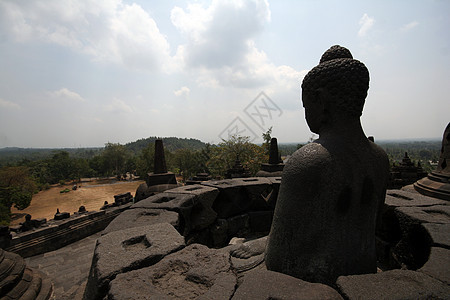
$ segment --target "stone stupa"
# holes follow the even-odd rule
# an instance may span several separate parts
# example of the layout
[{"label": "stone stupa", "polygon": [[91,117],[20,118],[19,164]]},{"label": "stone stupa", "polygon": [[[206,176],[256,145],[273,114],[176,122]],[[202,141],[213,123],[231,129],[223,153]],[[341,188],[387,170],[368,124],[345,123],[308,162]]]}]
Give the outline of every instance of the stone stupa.
[{"label": "stone stupa", "polygon": [[284,164],[279,155],[278,148],[277,140],[276,138],[272,138],[270,142],[269,157],[269,161],[270,162],[261,164],[261,170],[257,172],[256,177],[277,177],[282,175],[283,167],[284,169]]},{"label": "stone stupa", "polygon": [[178,186],[176,179],[175,174],[171,172],[168,172],[166,164],[163,143],[162,139],[156,139],[155,142],[154,170],[154,172],[146,174],[148,175],[145,183],[142,184],[137,188],[135,196],[135,202],[139,201],[158,193],[174,188]]},{"label": "stone stupa", "polygon": [[445,200],[450,200],[450,132],[450,122],[445,129],[442,141],[442,146],[438,165],[436,170],[429,173],[427,177],[421,179],[414,183],[415,190],[424,195]]}]

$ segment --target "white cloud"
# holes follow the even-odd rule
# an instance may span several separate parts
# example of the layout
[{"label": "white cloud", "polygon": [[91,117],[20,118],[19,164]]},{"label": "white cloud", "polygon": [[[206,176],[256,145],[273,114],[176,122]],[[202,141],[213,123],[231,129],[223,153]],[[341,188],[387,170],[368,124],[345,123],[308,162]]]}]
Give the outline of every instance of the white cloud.
[{"label": "white cloud", "polygon": [[114,99],[110,104],[106,105],[107,112],[108,111],[114,113],[131,113],[133,112],[133,108],[124,102],[124,101],[117,98],[114,98]]},{"label": "white cloud", "polygon": [[190,90],[188,87],[184,86],[182,87],[178,90],[174,91],[175,96],[179,97],[182,96],[186,96],[187,98],[188,94],[189,96]]},{"label": "white cloud", "polygon": [[122,64],[129,68],[149,70],[163,69],[168,70],[171,64],[169,52],[170,48],[166,39],[160,32],[154,20],[138,5],[134,3],[130,5],[122,3],[122,0],[108,1],[90,1],[86,0],[66,1],[55,0],[37,1],[19,1],[5,0],[0,3],[0,31],[17,42],[40,41],[57,44],[90,55],[94,60]]},{"label": "white cloud", "polygon": [[188,43],[178,49],[182,54],[185,64],[189,67],[204,67],[210,69],[232,66],[243,62],[247,53],[251,50],[249,42],[259,33],[261,32],[264,26],[270,19],[270,12],[268,2],[264,0],[243,1],[245,0],[225,1],[214,0],[208,8],[204,8],[198,4],[194,5],[189,5],[186,11],[176,6],[172,11],[171,16],[172,23],[186,36]]},{"label": "white cloud", "polygon": [[85,102],[86,100],[77,93],[69,90],[70,89],[65,88],[61,88],[61,89],[55,91],[51,91],[47,93],[53,98],[57,99],[73,101],[78,102]]},{"label": "white cloud", "polygon": [[405,32],[406,32],[414,28],[420,24],[416,21],[415,21],[408,23],[401,27],[400,31]]},{"label": "white cloud", "polygon": [[214,0],[207,8],[199,4],[189,4],[186,9],[175,7],[171,13],[171,20],[174,25],[185,37],[188,42],[179,46],[176,53],[175,60],[184,66],[185,70],[196,76],[198,85],[214,88],[221,87],[250,88],[286,87],[299,84],[299,80],[302,76],[299,72],[288,66],[274,66],[263,51],[257,48],[254,39],[263,32],[265,26],[270,20],[271,15],[268,2],[263,0],[242,1],[244,0],[226,1]]},{"label": "white cloud", "polygon": [[362,37],[366,35],[368,31],[372,28],[375,22],[375,20],[373,17],[369,17],[366,12],[361,18],[359,22],[359,23],[361,26],[358,32],[358,36]]},{"label": "white cloud", "polygon": [[19,109],[22,107],[16,103],[5,100],[1,98],[0,99],[0,106],[1,108],[10,109]]}]

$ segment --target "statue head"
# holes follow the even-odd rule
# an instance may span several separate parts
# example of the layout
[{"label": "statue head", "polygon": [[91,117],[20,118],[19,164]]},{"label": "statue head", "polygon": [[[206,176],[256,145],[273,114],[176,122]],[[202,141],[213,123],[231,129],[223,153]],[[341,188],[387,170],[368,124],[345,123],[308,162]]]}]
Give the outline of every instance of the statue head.
[{"label": "statue head", "polygon": [[[305,77],[302,84],[302,99],[307,121],[310,128],[314,133],[319,133],[321,124],[327,118],[331,116],[345,118],[345,119],[358,118],[361,116],[365,100],[369,86],[369,73],[364,64],[357,60],[353,59],[352,55],[349,50],[336,44],[326,51],[322,56],[319,64],[310,71]],[[325,111],[328,115],[324,116]]]}]

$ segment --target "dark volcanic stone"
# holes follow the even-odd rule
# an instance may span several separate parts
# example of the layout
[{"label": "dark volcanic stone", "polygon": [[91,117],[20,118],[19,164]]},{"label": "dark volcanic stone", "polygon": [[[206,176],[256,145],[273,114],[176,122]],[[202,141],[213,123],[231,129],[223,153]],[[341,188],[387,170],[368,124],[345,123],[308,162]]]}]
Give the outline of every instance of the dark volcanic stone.
[{"label": "dark volcanic stone", "polygon": [[106,228],[103,232],[102,235],[115,231],[130,228],[161,223],[168,223],[177,228],[178,222],[178,213],[161,209],[153,209],[137,208],[135,209],[130,209],[123,212],[112,221]]},{"label": "dark volcanic stone", "polygon": [[375,237],[376,221],[385,198],[386,184],[389,173],[389,160],[383,149],[367,138],[361,126],[360,119],[369,83],[369,72],[362,62],[353,59],[349,49],[336,45],[325,52],[318,66],[314,67],[304,78],[302,84],[302,99],[307,123],[311,131],[320,135],[318,139],[298,149],[288,160],[285,165],[265,257],[266,265],[269,270],[280,272],[308,281],[334,284],[338,276],[345,274],[362,274],[376,272],[377,264]]},{"label": "dark volcanic stone", "polygon": [[170,253],[178,250],[184,246],[184,238],[177,232],[173,226],[167,223],[161,223],[152,225],[131,228],[112,232],[101,237],[97,240],[90,272],[84,296],[84,299],[101,299],[107,291],[108,283],[118,274],[148,266],[154,264]]},{"label": "dark volcanic stone", "polygon": [[143,183],[138,186],[138,187],[135,194],[135,202],[138,202],[149,197],[153,195],[154,193],[148,190],[148,188],[147,183]]},{"label": "dark volcanic stone", "polygon": [[400,217],[404,217],[409,219],[414,222],[421,223],[425,222],[427,223],[431,223],[450,224],[450,206],[438,205],[427,207],[400,207],[396,209],[396,213],[398,213]]},{"label": "dark volcanic stone", "polygon": [[342,299],[338,292],[326,285],[317,283],[310,283],[281,273],[265,270],[257,270],[244,276],[243,283],[239,286],[232,299],[234,300],[255,299],[269,299],[298,300],[303,299],[307,300],[320,299]]},{"label": "dark volcanic stone", "polygon": [[229,255],[216,250],[210,249],[205,246],[197,244],[193,244],[178,252],[168,256],[155,265],[145,268],[118,275],[111,283],[108,298],[117,300],[124,299],[229,299],[233,293],[236,282],[236,277],[230,269]]},{"label": "dark volcanic stone", "polygon": [[423,206],[442,205],[446,205],[447,203],[446,201],[426,196],[420,194],[416,192],[410,192],[402,190],[388,190],[386,194],[385,205],[390,207]]},{"label": "dark volcanic stone", "polygon": [[441,224],[429,223],[425,223],[421,225],[426,229],[432,240],[433,244],[433,246],[437,246],[444,247],[450,249],[450,224]]},{"label": "dark volcanic stone", "polygon": [[164,150],[163,142],[161,139],[157,139],[156,141],[155,139],[155,145],[154,164],[154,173],[157,174],[167,173],[167,169],[166,164]]},{"label": "dark volcanic stone", "polygon": [[432,247],[430,255],[428,260],[425,264],[419,271],[431,276],[432,277],[444,282],[449,285],[450,283],[450,250],[442,248],[436,247]]},{"label": "dark volcanic stone", "polygon": [[341,293],[348,300],[358,299],[372,300],[387,299],[449,299],[450,291],[450,287],[445,284],[422,273],[408,270],[393,270],[374,274],[343,276],[339,277],[336,283]]},{"label": "dark volcanic stone", "polygon": [[188,191],[190,186],[181,191],[183,193],[167,192],[158,194],[141,201],[133,205],[132,208],[141,208],[164,209],[178,212],[180,216],[179,231],[180,229],[184,236],[188,235],[191,231],[204,229],[210,225],[215,221],[217,214],[212,208],[216,193],[217,192],[206,189],[202,192],[195,193],[196,190]]},{"label": "dark volcanic stone", "polygon": [[217,181],[213,181],[203,182],[202,185],[213,187],[219,189],[220,193],[213,205],[213,209],[217,212],[219,218],[224,218],[224,219],[251,211],[260,210],[269,210],[271,209],[268,203],[268,196],[272,190],[271,182],[269,179],[260,177],[255,177],[251,178],[242,178],[228,179]]}]

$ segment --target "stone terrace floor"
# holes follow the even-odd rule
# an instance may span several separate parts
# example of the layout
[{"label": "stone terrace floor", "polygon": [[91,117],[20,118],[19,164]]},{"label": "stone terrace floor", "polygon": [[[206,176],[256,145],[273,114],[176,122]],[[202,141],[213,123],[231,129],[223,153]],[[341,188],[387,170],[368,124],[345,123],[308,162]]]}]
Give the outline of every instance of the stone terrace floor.
[{"label": "stone terrace floor", "polygon": [[34,256],[25,259],[27,266],[37,269],[48,275],[54,285],[54,293],[55,299],[73,299],[77,300],[82,299],[84,289],[89,273],[96,240],[100,237],[101,231],[95,234],[71,244],[57,250]]}]

